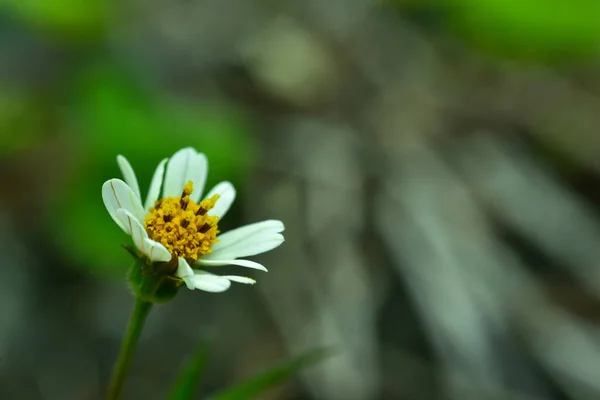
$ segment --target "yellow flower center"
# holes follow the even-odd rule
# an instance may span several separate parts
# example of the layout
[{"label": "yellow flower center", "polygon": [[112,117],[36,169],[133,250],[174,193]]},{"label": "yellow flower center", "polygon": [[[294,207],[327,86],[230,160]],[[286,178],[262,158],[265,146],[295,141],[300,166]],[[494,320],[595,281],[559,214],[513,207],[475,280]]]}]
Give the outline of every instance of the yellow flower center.
[{"label": "yellow flower center", "polygon": [[219,232],[217,226],[218,216],[209,216],[207,212],[212,209],[219,198],[218,194],[197,204],[190,198],[193,188],[193,184],[190,180],[184,187],[181,197],[168,197],[157,201],[146,218],[144,224],[150,238],[164,245],[172,255],[195,261],[201,256],[210,253],[212,245],[219,240],[215,238]]}]

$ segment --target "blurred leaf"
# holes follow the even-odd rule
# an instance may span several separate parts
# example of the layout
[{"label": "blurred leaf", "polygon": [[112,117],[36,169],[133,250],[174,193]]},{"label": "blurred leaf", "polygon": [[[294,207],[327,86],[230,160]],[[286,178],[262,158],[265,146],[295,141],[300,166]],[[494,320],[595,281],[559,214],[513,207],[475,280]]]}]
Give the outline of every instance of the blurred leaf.
[{"label": "blurred leaf", "polygon": [[112,177],[121,177],[115,158],[120,153],[127,157],[135,169],[143,196],[148,188],[154,169],[161,159],[169,156],[182,147],[191,146],[207,154],[210,169],[208,186],[220,180],[229,180],[235,183],[243,179],[254,157],[253,146],[243,120],[234,110],[196,101],[176,99],[159,90],[143,86],[136,77],[111,64],[98,64],[86,69],[81,76],[72,78],[72,92],[66,108],[70,125],[81,134],[74,140],[80,147],[81,158],[61,193],[54,210],[51,225],[67,220],[68,224],[63,224],[56,240],[72,258],[75,263],[97,273],[125,273],[129,257],[120,245],[130,243],[130,238],[119,229],[105,210],[100,194],[102,184]]},{"label": "blurred leaf", "polygon": [[170,394],[167,398],[170,400],[189,400],[193,399],[195,393],[196,393],[200,379],[201,379],[209,352],[211,346],[205,342],[200,345],[190,359],[173,388]]},{"label": "blurred leaf", "polygon": [[245,381],[208,398],[205,400],[244,400],[253,398],[280,384],[294,375],[303,369],[319,362],[330,356],[333,353],[328,349],[317,349],[295,358]]},{"label": "blurred leaf", "polygon": [[54,0],[50,1],[36,0],[0,0],[0,6],[4,6],[14,15],[41,28],[51,29],[59,33],[66,33],[73,39],[81,39],[81,34],[95,34],[102,31],[109,19],[110,15],[116,11],[117,2],[109,0]]},{"label": "blurred leaf", "polygon": [[35,103],[35,101],[22,92],[14,90],[7,90],[5,86],[0,94],[0,140],[2,144],[0,148],[0,156],[8,154],[34,146],[43,140],[43,119],[41,105]]},{"label": "blurred leaf", "polygon": [[394,0],[397,4],[408,9],[424,9],[441,11],[444,15],[445,23],[469,42],[489,53],[531,60],[551,60],[555,61],[568,60],[574,57],[594,57],[600,53],[600,2],[593,0],[559,0],[551,2],[544,0],[522,0],[518,1],[508,0],[429,0],[425,1],[407,0]]},{"label": "blurred leaf", "polygon": [[253,157],[253,147],[241,118],[234,110],[189,99],[178,99],[156,89],[143,86],[135,77],[120,69],[110,65],[98,65],[89,70],[75,82],[74,110],[81,124],[85,124],[86,134],[89,138],[89,147],[96,157],[110,157],[112,164],[117,153],[125,154],[132,162],[146,163],[148,179],[159,160],[182,147],[191,145],[206,153],[213,167],[216,159],[222,167],[227,167],[228,171],[219,171],[231,179],[231,173],[238,179]]},{"label": "blurred leaf", "polygon": [[460,0],[460,18],[456,22],[476,43],[480,43],[491,50],[500,47],[518,55],[538,57],[552,56],[589,55],[597,54],[600,49],[600,2],[587,0],[564,0],[556,1],[551,4],[544,0],[523,0],[518,2],[503,0],[491,0],[483,2],[472,0]]}]

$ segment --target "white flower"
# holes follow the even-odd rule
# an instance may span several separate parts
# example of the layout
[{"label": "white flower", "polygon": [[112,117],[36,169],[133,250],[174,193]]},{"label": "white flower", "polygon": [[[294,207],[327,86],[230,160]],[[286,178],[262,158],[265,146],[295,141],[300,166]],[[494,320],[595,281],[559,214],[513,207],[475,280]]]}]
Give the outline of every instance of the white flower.
[{"label": "white flower", "polygon": [[211,292],[221,292],[227,290],[233,282],[255,284],[254,280],[247,277],[230,275],[224,276],[215,275],[199,268],[233,265],[267,271],[260,263],[238,258],[256,255],[277,248],[284,240],[283,234],[284,224],[277,220],[269,220],[244,226],[219,235],[217,223],[229,209],[234,200],[236,192],[231,182],[220,182],[200,201],[207,177],[208,163],[205,155],[190,148],[184,148],[175,153],[171,158],[162,160],[156,169],[143,206],[136,176],[129,162],[122,155],[116,158],[125,180],[113,179],[106,181],[102,188],[103,201],[111,217],[125,232],[132,236],[135,247],[152,262],[178,262],[175,275],[185,283],[189,289],[198,289]]}]

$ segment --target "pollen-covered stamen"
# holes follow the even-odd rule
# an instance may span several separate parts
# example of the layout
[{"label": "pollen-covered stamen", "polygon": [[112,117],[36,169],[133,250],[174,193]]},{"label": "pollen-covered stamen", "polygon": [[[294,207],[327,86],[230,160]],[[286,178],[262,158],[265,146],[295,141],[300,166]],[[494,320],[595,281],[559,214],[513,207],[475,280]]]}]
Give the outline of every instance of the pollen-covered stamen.
[{"label": "pollen-covered stamen", "polygon": [[200,229],[199,231],[202,233],[206,233],[211,227],[209,223],[205,223]]},{"label": "pollen-covered stamen", "polygon": [[180,201],[180,205],[181,209],[186,210],[188,205],[188,201],[182,198]]},{"label": "pollen-covered stamen", "polygon": [[198,216],[202,216],[206,214],[208,210],[204,209],[201,205],[200,208],[197,210],[195,214]]},{"label": "pollen-covered stamen", "polygon": [[206,213],[214,206],[220,195],[216,195],[197,204],[189,197],[193,190],[193,185],[190,180],[184,187],[181,197],[169,197],[157,201],[146,218],[144,224],[150,238],[164,245],[173,255],[190,260],[196,260],[201,256],[211,252],[212,245],[217,241],[216,236],[219,232],[217,225],[219,218],[215,216],[210,216]]},{"label": "pollen-covered stamen", "polygon": [[187,210],[188,203],[190,198],[189,197],[193,190],[193,185],[192,181],[190,181],[184,186],[181,197],[180,204],[181,209],[186,210]]}]

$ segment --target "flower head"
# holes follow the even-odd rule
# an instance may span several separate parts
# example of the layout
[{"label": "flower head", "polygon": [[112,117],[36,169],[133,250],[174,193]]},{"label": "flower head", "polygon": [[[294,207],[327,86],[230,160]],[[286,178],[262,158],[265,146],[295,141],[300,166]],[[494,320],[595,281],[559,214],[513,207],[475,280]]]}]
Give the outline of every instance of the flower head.
[{"label": "flower head", "polygon": [[184,148],[175,153],[171,158],[162,160],[156,169],[143,206],[137,179],[133,169],[125,157],[121,156],[116,157],[125,181],[114,179],[106,181],[102,188],[103,201],[113,220],[127,233],[132,236],[135,246],[150,265],[162,265],[159,271],[173,281],[183,283],[190,289],[198,289],[213,292],[227,291],[232,282],[255,284],[254,279],[233,275],[221,276],[210,273],[201,268],[228,265],[234,265],[267,271],[261,264],[240,258],[256,255],[278,247],[285,240],[281,233],[284,229],[283,222],[276,220],[269,220],[244,226],[220,235],[218,224],[235,199],[235,189],[230,182],[220,182],[201,200],[207,176],[208,164],[205,155],[190,148]]}]

